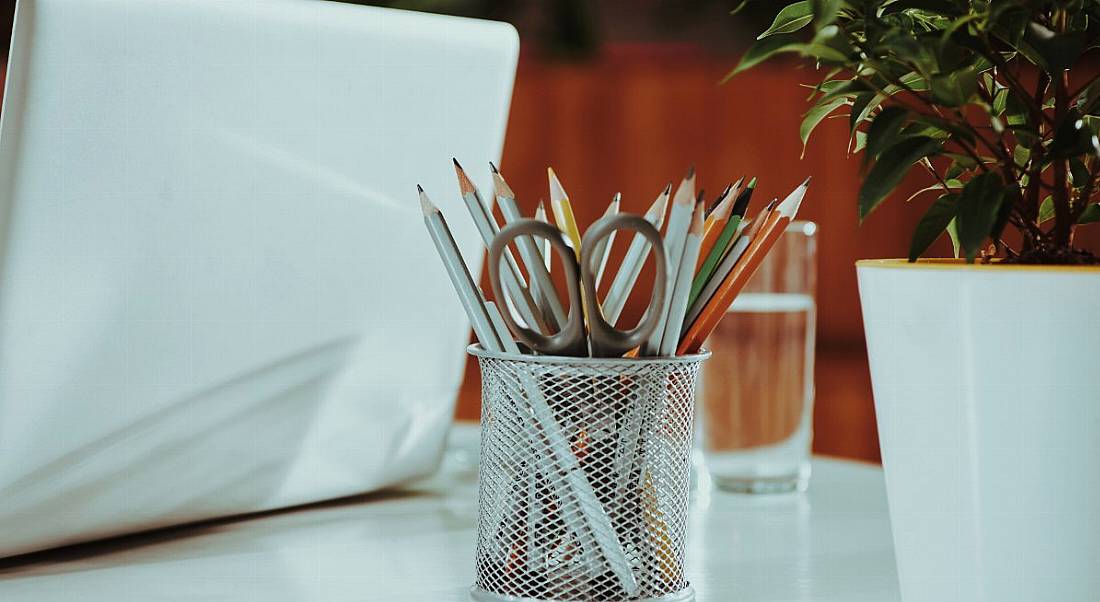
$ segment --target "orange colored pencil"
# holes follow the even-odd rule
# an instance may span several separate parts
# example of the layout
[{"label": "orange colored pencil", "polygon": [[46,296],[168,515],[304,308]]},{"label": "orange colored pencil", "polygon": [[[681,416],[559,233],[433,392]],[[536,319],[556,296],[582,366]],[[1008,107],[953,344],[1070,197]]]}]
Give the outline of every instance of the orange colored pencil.
[{"label": "orange colored pencil", "polygon": [[733,205],[737,195],[734,184],[730,184],[722,194],[716,207],[706,219],[704,225],[704,235],[698,260],[693,273],[698,271],[715,245],[732,213]]},{"label": "orange colored pencil", "polygon": [[732,303],[783,233],[798,211],[808,183],[808,178],[769,214],[758,216],[764,220],[742,256],[683,337],[677,349],[677,356],[698,352],[707,338],[725,314]]}]

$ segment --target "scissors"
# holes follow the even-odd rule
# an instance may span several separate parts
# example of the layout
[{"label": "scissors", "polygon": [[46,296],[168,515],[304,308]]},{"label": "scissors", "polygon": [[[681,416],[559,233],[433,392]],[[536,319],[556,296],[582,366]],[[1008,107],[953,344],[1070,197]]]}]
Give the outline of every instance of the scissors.
[{"label": "scissors", "polygon": [[[618,214],[604,217],[592,224],[582,238],[579,261],[576,253],[566,242],[560,230],[555,226],[539,220],[525,219],[515,221],[500,230],[493,240],[489,252],[489,273],[492,289],[497,300],[505,298],[500,279],[500,261],[509,244],[522,235],[547,239],[563,262],[569,302],[569,310],[566,322],[556,333],[543,334],[516,323],[510,311],[502,312],[505,322],[521,341],[537,352],[549,355],[582,356],[603,357],[617,357],[642,344],[658,326],[666,293],[667,264],[661,235],[655,227],[641,216]],[[650,243],[657,271],[649,305],[642,320],[631,330],[620,330],[607,322],[599,305],[595,277],[600,259],[593,251],[601,240],[618,230],[633,231],[645,237]],[[586,314],[588,320],[587,337],[585,321]]]}]

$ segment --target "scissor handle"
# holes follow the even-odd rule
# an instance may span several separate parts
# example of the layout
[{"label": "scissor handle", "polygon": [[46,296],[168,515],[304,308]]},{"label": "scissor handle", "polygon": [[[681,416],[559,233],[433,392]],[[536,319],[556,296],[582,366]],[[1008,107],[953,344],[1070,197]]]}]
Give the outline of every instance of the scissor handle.
[{"label": "scissor handle", "polygon": [[661,315],[660,309],[664,306],[666,291],[667,266],[662,238],[658,230],[641,216],[620,214],[603,217],[590,226],[582,239],[581,248],[586,251],[596,248],[598,242],[618,230],[632,230],[648,239],[656,265],[656,273],[650,304],[641,322],[632,329],[623,331],[606,322],[598,301],[594,274],[598,269],[596,263],[602,259],[595,253],[582,253],[581,279],[589,322],[589,333],[594,357],[614,357],[619,356],[645,342],[660,323]]},{"label": "scissor handle", "polygon": [[555,333],[546,335],[516,323],[509,309],[501,312],[506,324],[522,341],[538,352],[550,355],[582,356],[587,354],[587,347],[583,320],[580,290],[578,284],[579,269],[575,253],[565,242],[559,229],[548,223],[532,219],[522,219],[513,222],[501,229],[490,245],[488,262],[490,282],[494,295],[499,305],[505,298],[500,279],[500,261],[509,244],[519,237],[528,236],[546,238],[557,252],[563,263],[569,301],[569,310],[566,323]]}]

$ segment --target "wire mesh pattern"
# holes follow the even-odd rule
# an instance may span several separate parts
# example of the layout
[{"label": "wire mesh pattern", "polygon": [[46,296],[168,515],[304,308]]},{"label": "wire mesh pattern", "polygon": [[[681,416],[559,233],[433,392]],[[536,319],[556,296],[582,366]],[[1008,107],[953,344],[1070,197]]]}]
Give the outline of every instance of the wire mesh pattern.
[{"label": "wire mesh pattern", "polygon": [[475,599],[589,600],[594,601],[668,599],[690,592],[683,571],[693,426],[694,390],[700,366],[707,355],[629,360],[509,355],[483,352],[475,346],[470,351],[479,358],[482,375],[482,433],[479,475],[479,513]]}]

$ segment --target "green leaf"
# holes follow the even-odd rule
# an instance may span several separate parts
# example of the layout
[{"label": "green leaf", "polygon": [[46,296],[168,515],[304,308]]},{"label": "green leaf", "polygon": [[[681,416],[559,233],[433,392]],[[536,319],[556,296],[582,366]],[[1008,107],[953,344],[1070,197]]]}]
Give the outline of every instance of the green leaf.
[{"label": "green leaf", "polygon": [[859,218],[864,219],[897,186],[915,162],[924,157],[936,154],[941,150],[940,141],[927,137],[914,137],[901,140],[882,153],[864,180],[859,193]]},{"label": "green leaf", "polygon": [[800,136],[804,148],[807,143],[809,137],[818,124],[829,114],[842,105],[846,105],[848,101],[843,98],[835,98],[817,104],[806,113],[800,127]]},{"label": "green leaf", "polygon": [[1009,92],[1008,88],[1001,88],[993,95],[992,114],[996,116],[1002,115],[1006,109]]},{"label": "green leaf", "polygon": [[1041,203],[1038,216],[1038,223],[1041,224],[1054,217],[1055,213],[1055,209],[1052,195],[1047,195]]},{"label": "green leaf", "polygon": [[952,153],[943,153],[944,156],[949,158],[953,161],[943,176],[948,180],[957,178],[964,173],[976,169],[978,164],[973,158],[967,155]]},{"label": "green leaf", "polygon": [[950,221],[946,229],[952,244],[954,258],[957,259],[960,257],[960,243],[958,233],[957,217]]},{"label": "green leaf", "polygon": [[814,26],[819,29],[831,24],[836,21],[840,11],[841,5],[841,0],[811,0]]},{"label": "green leaf", "polygon": [[[915,192],[905,199],[906,204],[910,202],[916,197],[929,192],[938,191],[943,192],[943,184],[937,183],[923,188]],[[954,179],[944,180],[949,190],[961,189],[964,185],[961,181]]]},{"label": "green leaf", "polygon": [[972,263],[985,242],[990,236],[1000,210],[1005,194],[1004,185],[999,175],[995,172],[986,172],[972,178],[963,188],[958,198],[957,224],[959,240],[968,263]]},{"label": "green leaf", "polygon": [[1029,161],[1031,152],[1030,149],[1021,145],[1016,145],[1013,151],[1013,158],[1016,165],[1022,168],[1027,165],[1028,160]]},{"label": "green leaf", "polygon": [[955,218],[958,194],[946,194],[939,197],[928,209],[916,227],[911,242],[909,252],[909,262],[915,262],[946,229],[949,223]]},{"label": "green leaf", "polygon": [[1004,190],[1000,207],[995,218],[991,233],[991,238],[995,241],[999,242],[1005,228],[1011,215],[1014,206],[1020,198],[1021,190],[1020,186],[1018,182],[1009,182],[1006,186]]},{"label": "green leaf", "polygon": [[865,148],[866,144],[867,135],[863,132],[857,130],[854,137],[854,144],[852,148],[852,153],[859,153]]},{"label": "green leaf", "polygon": [[810,0],[803,0],[784,7],[776,16],[771,26],[756,38],[760,40],[770,36],[798,31],[810,23],[814,18]]},{"label": "green leaf", "polygon": [[849,96],[853,96],[859,92],[865,91],[865,84],[861,81],[857,79],[830,79],[820,82],[817,86],[802,85],[808,88],[812,87],[812,92],[807,99],[813,99],[815,95],[821,94],[819,101],[834,97]]},{"label": "green leaf", "polygon": [[955,107],[967,104],[977,91],[978,83],[978,74],[972,67],[943,74],[936,74],[931,78],[930,83],[933,98],[938,102],[946,106]]},{"label": "green leaf", "polygon": [[[1028,58],[1034,61],[1049,74],[1056,75],[1069,68],[1074,63],[1084,50],[1086,40],[1085,33],[1080,31],[1063,33],[1057,33],[1034,21],[1028,24],[1024,37],[1026,44],[1020,44],[1019,48],[1022,52],[1026,46],[1030,50],[1024,54],[1032,54]],[[1034,53],[1029,52],[1033,49]]]},{"label": "green leaf", "polygon": [[1084,187],[1089,178],[1089,174],[1088,170],[1081,159],[1078,157],[1071,157],[1069,160],[1070,171],[1073,187],[1076,189],[1080,189]]},{"label": "green leaf", "polygon": [[1100,203],[1094,203],[1087,206],[1078,219],[1077,224],[1082,225],[1100,221]]},{"label": "green leaf", "polygon": [[909,111],[893,105],[885,108],[875,116],[867,130],[867,142],[864,157],[865,163],[875,159],[888,147],[896,141]]},{"label": "green leaf", "polygon": [[1065,117],[1055,132],[1054,138],[1048,150],[1048,158],[1053,160],[1064,159],[1085,154],[1100,154],[1100,144],[1097,140],[1096,136],[1083,120],[1073,112]]},{"label": "green leaf", "polygon": [[819,30],[812,39],[801,51],[804,56],[812,57],[822,62],[832,63],[847,67],[851,62],[850,57],[854,57],[855,51],[848,39],[836,25],[827,25]]},{"label": "green leaf", "polygon": [[1078,96],[1076,100],[1076,105],[1084,113],[1094,113],[1100,106],[1100,77],[1089,83]]},{"label": "green leaf", "polygon": [[863,120],[865,120],[869,112],[873,109],[872,102],[877,95],[873,92],[865,92],[857,95],[853,101],[849,117],[849,131],[854,134],[855,130]]},{"label": "green leaf", "polygon": [[757,41],[748,49],[739,62],[723,79],[722,84],[736,75],[755,66],[777,54],[788,52],[798,52],[806,46],[793,34],[779,34]]},{"label": "green leaf", "polygon": [[886,5],[882,12],[884,16],[902,11],[911,10],[918,10],[924,13],[935,14],[946,16],[954,16],[960,14],[955,2],[948,0],[897,0]]}]

